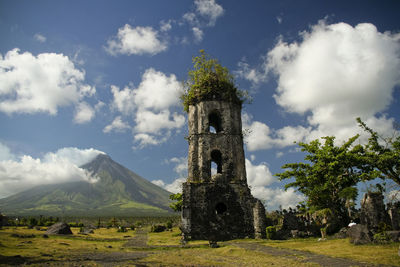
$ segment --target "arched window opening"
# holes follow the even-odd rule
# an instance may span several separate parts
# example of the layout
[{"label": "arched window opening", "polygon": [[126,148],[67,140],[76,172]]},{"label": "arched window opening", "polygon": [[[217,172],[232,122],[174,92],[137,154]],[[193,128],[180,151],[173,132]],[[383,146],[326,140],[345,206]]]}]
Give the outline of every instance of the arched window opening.
[{"label": "arched window opening", "polygon": [[227,206],[224,203],[220,202],[216,204],[215,209],[216,214],[220,215],[224,214],[227,210]]},{"label": "arched window opening", "polygon": [[217,174],[218,172],[217,173],[218,165],[214,162],[212,160],[211,165],[211,176],[213,176]]},{"label": "arched window opening", "polygon": [[217,133],[221,131],[222,131],[221,120],[220,116],[217,112],[213,111],[215,112],[210,113],[208,117],[209,121],[209,132],[213,133]]},{"label": "arched window opening", "polygon": [[209,127],[209,132],[212,133],[217,133],[216,129],[211,125]]},{"label": "arched window opening", "polygon": [[222,173],[222,159],[221,152],[217,150],[213,150],[211,153],[211,169],[216,168],[216,173]]}]

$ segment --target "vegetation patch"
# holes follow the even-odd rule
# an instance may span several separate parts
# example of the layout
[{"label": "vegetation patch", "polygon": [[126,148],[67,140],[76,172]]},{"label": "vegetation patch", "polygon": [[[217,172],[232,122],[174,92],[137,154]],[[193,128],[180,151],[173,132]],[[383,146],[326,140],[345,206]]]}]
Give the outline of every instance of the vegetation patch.
[{"label": "vegetation patch", "polygon": [[[54,265],[73,264],[88,266],[102,266],[107,263],[112,262],[122,265],[133,265],[142,264],[150,266],[185,266],[189,265],[204,266],[319,266],[314,262],[310,261],[308,257],[292,251],[284,251],[287,249],[308,251],[319,257],[329,256],[352,259],[358,262],[374,264],[384,264],[394,266],[400,266],[397,255],[398,243],[356,246],[351,244],[345,239],[320,242],[313,238],[307,239],[297,239],[281,241],[244,239],[225,242],[219,242],[220,248],[210,248],[207,240],[189,241],[185,246],[181,246],[181,234],[179,228],[174,227],[170,230],[158,233],[149,233],[150,224],[127,232],[117,232],[117,228],[104,228],[94,229],[94,233],[86,235],[79,234],[80,227],[72,227],[73,235],[66,236],[58,235],[51,235],[43,239],[44,231],[22,227],[4,227],[0,231],[0,252],[2,263],[11,264]],[[139,236],[143,236],[144,246],[124,246]],[[279,248],[280,254],[270,253],[271,248]],[[269,248],[261,251],[261,247]]]},{"label": "vegetation patch", "polygon": [[230,74],[228,69],[220,64],[217,59],[213,59],[202,50],[200,50],[200,56],[194,57],[192,60],[194,68],[188,72],[188,79],[185,83],[185,91],[181,98],[183,103],[184,109],[187,113],[189,110],[189,105],[193,105],[201,101],[214,100],[233,102],[241,105],[245,100],[250,99],[246,91],[242,91],[236,88],[234,81],[233,75]]},{"label": "vegetation patch", "polygon": [[347,258],[361,262],[376,264],[382,264],[394,266],[400,266],[399,256],[398,255],[399,243],[382,244],[378,245],[374,244],[362,245],[354,245],[350,243],[348,239],[329,239],[321,242],[316,238],[308,238],[306,239],[294,239],[282,241],[270,241],[262,243],[264,245],[281,248],[285,248],[311,252],[317,254],[325,255],[333,257]]}]

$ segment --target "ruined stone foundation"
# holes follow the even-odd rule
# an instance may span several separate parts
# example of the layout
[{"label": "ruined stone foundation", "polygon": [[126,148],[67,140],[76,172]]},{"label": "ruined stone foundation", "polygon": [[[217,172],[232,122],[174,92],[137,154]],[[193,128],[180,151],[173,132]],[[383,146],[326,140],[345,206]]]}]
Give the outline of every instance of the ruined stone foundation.
[{"label": "ruined stone foundation", "polygon": [[220,241],[243,238],[265,238],[265,210],[261,202],[252,196],[247,184],[239,183],[199,183],[187,182],[183,184],[183,193],[184,197],[182,215],[182,226],[183,238],[186,240],[200,240]]}]

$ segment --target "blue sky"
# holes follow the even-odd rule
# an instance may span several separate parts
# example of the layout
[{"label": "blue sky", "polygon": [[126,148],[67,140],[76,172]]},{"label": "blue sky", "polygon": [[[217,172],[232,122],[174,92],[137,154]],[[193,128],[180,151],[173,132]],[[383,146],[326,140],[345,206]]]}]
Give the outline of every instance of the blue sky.
[{"label": "blue sky", "polygon": [[174,192],[186,176],[187,150],[187,119],[179,101],[183,81],[192,65],[191,60],[202,49],[228,67],[235,76],[238,87],[249,91],[254,101],[243,107],[243,127],[248,130],[245,148],[248,181],[255,196],[265,200],[268,208],[292,205],[303,198],[296,191],[283,191],[283,185],[273,177],[284,163],[303,160],[293,141],[308,141],[327,135],[335,135],[339,143],[359,132],[354,118],[359,117],[386,136],[394,132],[393,122],[399,122],[400,40],[399,1],[224,1],[220,0],[170,1],[0,1],[0,157],[0,197],[5,197],[35,185],[76,180],[96,180],[78,167],[100,153],[107,153],[115,160],[147,179]]}]

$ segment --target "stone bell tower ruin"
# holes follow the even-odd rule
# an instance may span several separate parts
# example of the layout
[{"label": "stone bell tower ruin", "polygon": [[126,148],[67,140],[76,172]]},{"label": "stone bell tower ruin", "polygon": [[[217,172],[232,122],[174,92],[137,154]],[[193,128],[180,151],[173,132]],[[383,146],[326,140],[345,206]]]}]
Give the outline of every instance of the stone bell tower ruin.
[{"label": "stone bell tower ruin", "polygon": [[[188,161],[188,179],[183,185],[182,227],[183,239],[188,240],[202,240],[219,241],[241,238],[265,238],[266,219],[264,207],[260,200],[253,197],[247,184],[243,143],[241,112],[242,103],[222,94],[204,98],[189,104],[188,115],[189,134],[188,139],[189,144]],[[212,168],[216,169],[216,173],[212,176]]]}]

